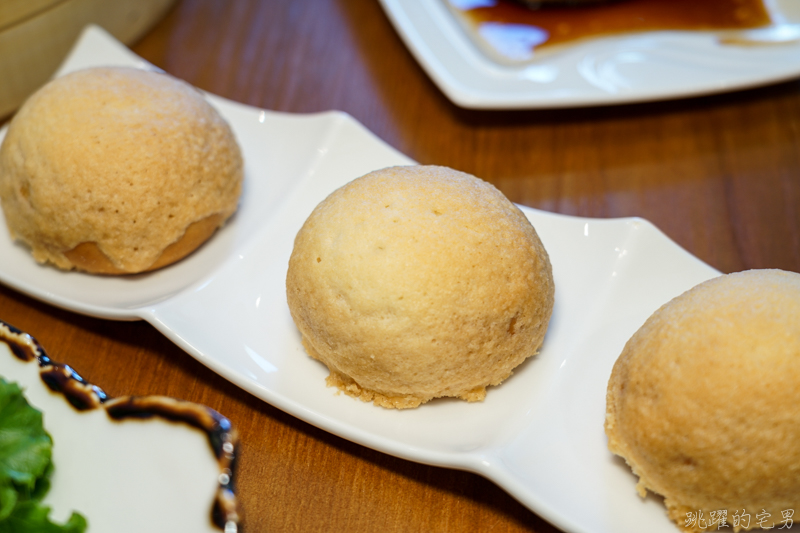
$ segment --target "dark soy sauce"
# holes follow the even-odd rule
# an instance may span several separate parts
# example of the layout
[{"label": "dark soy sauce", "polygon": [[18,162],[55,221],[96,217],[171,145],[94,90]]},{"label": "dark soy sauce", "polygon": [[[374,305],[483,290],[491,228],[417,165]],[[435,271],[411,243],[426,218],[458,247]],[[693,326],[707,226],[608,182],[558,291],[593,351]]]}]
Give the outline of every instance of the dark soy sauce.
[{"label": "dark soy sauce", "polygon": [[506,61],[522,60],[522,57],[511,57],[491,42],[502,42],[502,34],[487,40],[485,31],[502,32],[504,27],[510,32],[524,32],[526,27],[530,28],[527,39],[531,50],[539,50],[588,38],[630,33],[669,30],[739,30],[769,26],[773,22],[762,0],[619,0],[600,3],[595,5],[529,8],[509,0],[482,1],[456,0],[444,0],[448,4],[472,38],[482,47],[490,47]]}]

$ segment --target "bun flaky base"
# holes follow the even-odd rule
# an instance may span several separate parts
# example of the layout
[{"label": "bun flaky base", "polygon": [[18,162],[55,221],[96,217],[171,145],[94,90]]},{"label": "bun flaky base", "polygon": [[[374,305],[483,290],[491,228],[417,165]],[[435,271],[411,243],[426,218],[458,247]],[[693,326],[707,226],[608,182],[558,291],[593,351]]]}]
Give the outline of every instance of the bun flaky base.
[{"label": "bun flaky base", "polygon": [[549,257],[527,218],[493,186],[472,176],[443,167],[413,166],[388,168],[368,174],[339,189],[317,206],[297,235],[287,274],[287,300],[308,354],[326,364],[330,371],[328,382],[352,396],[389,408],[411,408],[438,397],[458,397],[472,402],[484,399],[486,387],[503,382],[520,363],[537,352],[544,338],[553,307],[554,287]]},{"label": "bun flaky base", "polygon": [[0,199],[11,236],[29,246],[37,262],[49,262],[60,268],[107,274],[139,273],[164,266],[185,257],[211,236],[236,210],[243,180],[243,164],[240,149],[229,126],[195,88],[166,74],[129,68],[108,67],[82,70],[51,81],[31,97],[13,118],[0,150]]},{"label": "bun flaky base", "polygon": [[[727,526],[733,525],[734,514],[750,514],[750,527],[756,525],[756,516],[765,510],[772,515],[764,525],[782,525],[782,511],[800,509],[800,318],[800,274],[775,270],[746,271],[712,279],[677,297],[654,313],[628,342],[613,369],[607,392],[607,412],[605,426],[610,451],[624,458],[639,478],[637,489],[643,496],[647,489],[664,496],[670,518],[687,531],[707,531],[711,512],[727,511]],[[702,511],[707,523],[687,526],[687,513]]]}]

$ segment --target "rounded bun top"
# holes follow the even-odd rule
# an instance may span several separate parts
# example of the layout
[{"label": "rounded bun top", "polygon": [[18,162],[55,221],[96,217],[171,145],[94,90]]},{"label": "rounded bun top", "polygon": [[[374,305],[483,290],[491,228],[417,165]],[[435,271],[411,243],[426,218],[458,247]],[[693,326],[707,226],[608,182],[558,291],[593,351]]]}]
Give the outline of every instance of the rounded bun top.
[{"label": "rounded bun top", "polygon": [[194,87],[163,73],[129,68],[110,67],[82,70],[53,80],[28,99],[13,119],[0,153],[0,197],[11,234],[29,245],[38,262],[50,261],[63,269],[75,266],[64,254],[82,244],[93,242],[120,272],[140,272],[153,266],[167,247],[181,239],[189,226],[215,216],[212,231],[235,211],[241,189],[243,170],[242,156],[230,127]]},{"label": "rounded bun top", "polygon": [[329,366],[334,382],[346,391],[388,407],[413,407],[434,397],[454,396],[475,400],[483,398],[486,386],[500,383],[516,366],[539,349],[552,311],[554,289],[549,258],[528,219],[492,185],[465,173],[441,166],[391,167],[368,174],[335,191],[316,208],[297,235],[287,278],[287,293],[291,310],[309,353]]},{"label": "rounded bun top", "polygon": [[744,508],[757,512],[767,508],[775,516],[800,504],[800,381],[800,274],[775,270],[755,270],[722,276],[701,284],[661,307],[630,339],[614,367],[608,387],[606,429],[611,450],[626,459],[640,479],[639,492],[649,489],[665,496],[672,518],[682,524],[687,512],[729,510],[729,515]]}]

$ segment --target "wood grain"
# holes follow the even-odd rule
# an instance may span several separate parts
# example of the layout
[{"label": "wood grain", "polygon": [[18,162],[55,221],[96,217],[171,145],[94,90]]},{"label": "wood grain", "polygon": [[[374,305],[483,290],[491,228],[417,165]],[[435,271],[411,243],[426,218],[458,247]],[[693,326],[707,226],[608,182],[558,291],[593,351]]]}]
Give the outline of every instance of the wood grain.
[{"label": "wood grain", "polygon": [[[237,101],[274,110],[303,113],[334,109],[345,110],[390,144],[420,162],[452,166],[493,182],[515,202],[550,211],[590,217],[640,216],[653,222],[680,245],[722,272],[771,267],[800,272],[800,83],[793,81],[764,88],[693,99],[593,109],[533,111],[466,111],[451,104],[426,76],[399,39],[377,2],[361,0],[181,0],[133,50],[167,71],[203,89]],[[378,453],[321,431],[287,415],[236,388],[185,354],[147,323],[102,321],[63,311],[0,286],[0,318],[36,336],[56,359],[69,363],[112,394],[164,394],[206,404],[230,417],[241,433],[244,447],[238,474],[246,531],[453,532],[489,531],[550,533],[558,531],[490,482],[473,474],[416,464]]]}]

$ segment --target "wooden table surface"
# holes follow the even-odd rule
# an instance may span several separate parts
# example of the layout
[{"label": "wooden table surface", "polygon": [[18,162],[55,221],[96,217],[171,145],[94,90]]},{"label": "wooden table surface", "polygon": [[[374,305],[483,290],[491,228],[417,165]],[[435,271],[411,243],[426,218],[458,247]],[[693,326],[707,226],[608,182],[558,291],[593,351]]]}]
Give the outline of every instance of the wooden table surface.
[{"label": "wooden table surface", "polygon": [[[474,174],[495,184],[513,201],[539,209],[587,217],[642,217],[651,221],[685,249],[722,272],[768,267],[800,272],[800,82],[792,81],[764,88],[686,100],[590,109],[531,111],[467,111],[450,103],[419,67],[375,0],[181,0],[132,50],[163,69],[203,89],[243,103],[296,114],[336,109],[348,112],[385,141],[421,163],[446,165]],[[245,531],[452,532],[482,531],[543,533],[559,531],[492,483],[474,474],[412,463],[345,441],[296,419],[238,389],[183,352],[146,322],[110,322],[63,311],[0,285],[0,318],[36,336],[55,359],[68,363],[112,395],[161,394],[203,403],[228,416],[239,430],[243,444],[237,479]]]}]

